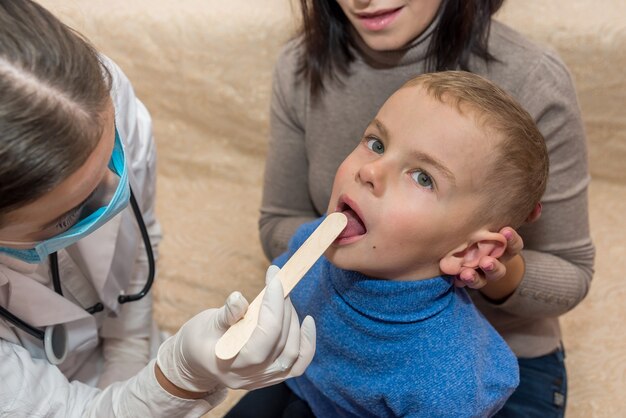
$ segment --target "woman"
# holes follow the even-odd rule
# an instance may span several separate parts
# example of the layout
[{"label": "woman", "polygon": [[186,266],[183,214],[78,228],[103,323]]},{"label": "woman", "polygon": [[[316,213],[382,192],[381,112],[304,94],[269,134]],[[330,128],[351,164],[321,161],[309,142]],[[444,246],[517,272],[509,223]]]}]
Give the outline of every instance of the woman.
[{"label": "woman", "polygon": [[499,259],[483,257],[480,270],[444,271],[458,276],[457,282],[478,290],[471,292],[474,302],[517,354],[520,366],[521,384],[502,411],[500,416],[562,416],[565,408],[566,380],[558,317],[577,305],[587,293],[593,273],[594,248],[589,235],[587,200],[588,175],[585,138],[574,88],[568,71],[555,53],[538,46],[491,17],[502,6],[503,0],[341,0],[333,1],[301,0],[303,23],[300,35],[285,46],[275,67],[271,107],[270,138],[260,222],[261,239],[268,258],[279,256],[298,225],[324,214],[329,199],[334,173],[341,162],[355,146],[366,126],[387,97],[407,80],[423,72],[451,69],[463,69],[484,76],[502,87],[519,101],[534,118],[546,141],[550,156],[551,171],[540,220],[519,230],[519,235],[507,227],[500,232],[508,239],[508,251]]},{"label": "woman", "polygon": [[312,319],[305,319],[301,328],[290,301],[284,299],[280,281],[269,282],[257,330],[235,359],[226,363],[215,358],[214,345],[223,333],[244,314],[248,304],[238,292],[231,295],[223,308],[200,312],[158,348],[158,360],[153,360],[158,344],[152,318],[151,287],[160,229],[154,215],[155,151],[149,114],[136,98],[130,84],[119,68],[35,2],[23,0],[0,2],[0,240],[0,416],[201,416],[224,398],[225,386],[255,389],[301,373],[314,355],[315,329]]}]

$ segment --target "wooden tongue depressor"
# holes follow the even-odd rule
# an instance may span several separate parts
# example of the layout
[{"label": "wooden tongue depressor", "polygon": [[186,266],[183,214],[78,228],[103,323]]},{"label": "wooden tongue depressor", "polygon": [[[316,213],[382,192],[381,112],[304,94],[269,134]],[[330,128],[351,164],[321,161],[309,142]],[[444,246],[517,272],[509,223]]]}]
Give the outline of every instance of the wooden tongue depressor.
[{"label": "wooden tongue depressor", "polygon": [[[343,230],[347,224],[347,218],[343,213],[335,212],[327,216],[324,220],[287,262],[275,276],[281,280],[285,298],[306,273]],[[216,356],[223,360],[228,360],[236,356],[251,336],[258,322],[259,312],[265,292],[264,288],[250,305],[244,317],[230,328],[226,332],[218,341],[215,347]]]}]

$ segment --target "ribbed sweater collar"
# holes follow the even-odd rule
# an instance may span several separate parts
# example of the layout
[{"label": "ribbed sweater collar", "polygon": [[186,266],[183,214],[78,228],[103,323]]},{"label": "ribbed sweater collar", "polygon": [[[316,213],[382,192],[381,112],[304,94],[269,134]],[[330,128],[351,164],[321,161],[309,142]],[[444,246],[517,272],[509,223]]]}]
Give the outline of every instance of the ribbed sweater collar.
[{"label": "ribbed sweater collar", "polygon": [[424,280],[408,281],[396,281],[370,278],[356,272],[338,269],[325,260],[329,271],[324,276],[328,277],[331,285],[342,300],[355,310],[368,317],[382,322],[401,323],[412,323],[421,321],[438,314],[454,299],[454,289],[450,279],[442,276]]},{"label": "ribbed sweater collar", "polygon": [[370,48],[356,32],[352,27],[352,37],[354,45],[350,48],[356,59],[363,62],[375,68],[389,68],[401,66],[411,65],[424,60],[426,58],[431,38],[439,20],[439,13],[424,32],[406,46],[400,49],[391,51],[378,51]]}]

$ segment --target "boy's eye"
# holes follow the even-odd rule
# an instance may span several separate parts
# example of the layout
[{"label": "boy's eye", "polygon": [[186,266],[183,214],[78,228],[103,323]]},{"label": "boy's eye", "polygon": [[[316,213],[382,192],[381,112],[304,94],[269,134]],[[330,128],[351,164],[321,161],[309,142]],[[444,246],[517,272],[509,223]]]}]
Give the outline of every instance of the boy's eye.
[{"label": "boy's eye", "polygon": [[384,146],[382,142],[380,140],[376,139],[368,139],[366,144],[369,149],[378,154],[383,154],[384,152]]},{"label": "boy's eye", "polygon": [[433,187],[433,182],[431,177],[426,173],[422,171],[417,170],[410,174],[415,182],[420,186],[425,188],[432,189]]}]

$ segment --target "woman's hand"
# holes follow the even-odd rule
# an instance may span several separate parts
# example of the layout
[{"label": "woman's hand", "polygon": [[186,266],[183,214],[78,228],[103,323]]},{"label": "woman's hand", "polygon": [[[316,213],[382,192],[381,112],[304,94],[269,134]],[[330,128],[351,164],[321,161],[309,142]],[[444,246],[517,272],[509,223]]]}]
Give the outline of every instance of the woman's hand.
[{"label": "woman's hand", "polygon": [[463,268],[456,276],[454,283],[456,287],[466,287],[474,289],[479,289],[489,298],[495,300],[506,298],[516,289],[524,274],[524,265],[520,254],[523,247],[523,240],[517,232],[508,226],[499,231],[505,238],[507,242],[506,249],[501,258],[496,258],[489,256],[482,257],[479,261],[477,269],[467,268]]}]

